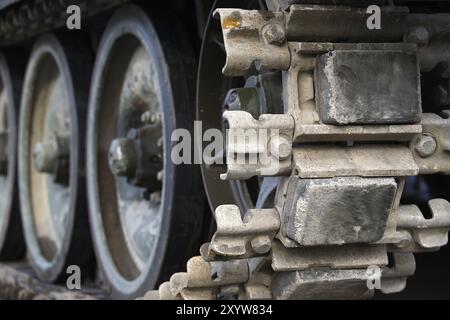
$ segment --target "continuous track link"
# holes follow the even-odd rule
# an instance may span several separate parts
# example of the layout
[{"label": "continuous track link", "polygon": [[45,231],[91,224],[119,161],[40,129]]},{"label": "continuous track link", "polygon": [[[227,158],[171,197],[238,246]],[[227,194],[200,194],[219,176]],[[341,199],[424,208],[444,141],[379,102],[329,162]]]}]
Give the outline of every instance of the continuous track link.
[{"label": "continuous track link", "polygon": [[104,299],[108,298],[106,293],[97,289],[86,289],[81,292],[76,292],[68,290],[58,286],[46,284],[36,280],[30,268],[24,264],[16,263],[10,265],[0,264],[0,300],[87,300]]},{"label": "continuous track link", "polygon": [[67,17],[66,9],[71,5],[78,5],[85,16],[90,17],[124,4],[131,0],[80,0],[73,1],[65,0],[30,0],[16,3],[2,10],[0,14],[0,46],[6,46],[18,43],[36,36],[37,35],[62,27],[66,25]]},{"label": "continuous track link", "polygon": [[[301,1],[268,1],[268,10],[246,10],[220,7],[214,13],[218,33],[210,35],[207,30],[203,54],[208,51],[207,42],[215,42],[218,57],[224,58],[223,82],[214,86],[231,89],[221,95],[207,93],[216,104],[200,99],[199,118],[205,107],[216,110],[208,126],[228,131],[226,146],[216,157],[226,159],[226,163],[212,163],[202,170],[218,230],[200,249],[200,255],[187,261],[186,272],[176,273],[156,290],[149,291],[142,300],[178,300],[344,299],[364,299],[372,297],[377,290],[389,295],[404,290],[408,279],[416,270],[414,254],[436,251],[447,244],[450,225],[450,202],[442,198],[428,199],[419,205],[402,203],[408,179],[431,174],[450,174],[450,102],[447,85],[450,77],[447,56],[443,54],[449,43],[445,37],[450,16],[411,14],[407,7],[393,6],[381,10],[384,28],[374,33],[364,27],[368,15],[362,8],[305,4]],[[129,0],[59,1],[31,0],[10,5],[0,12],[0,46],[14,45],[65,25],[67,17],[65,9],[70,5],[78,5],[89,18],[133,1]],[[4,297],[18,299],[46,298],[39,291],[47,292],[50,298],[91,298],[84,296],[70,295],[33,280],[8,268],[0,268],[0,278],[20,280],[6,280]],[[112,195],[115,181],[108,168],[145,190],[148,182],[137,178],[118,165],[121,144],[133,144],[132,139],[112,135],[116,140],[109,152],[113,165],[101,169],[111,178]],[[116,17],[108,30],[123,30],[119,27],[139,17],[146,32],[155,21],[136,5]],[[138,122],[159,135],[153,142],[160,149],[163,145],[159,126],[166,127],[160,110],[143,113]],[[254,177],[260,182],[257,201],[247,206],[234,200],[250,192],[242,186]],[[438,99],[429,105],[420,80],[423,74],[437,78]],[[139,290],[120,292],[124,287],[122,279],[116,289],[123,296],[147,291],[148,283],[139,284]],[[185,49],[165,45],[166,55],[175,61],[182,61],[172,52],[181,53]],[[187,119],[189,102],[178,94],[176,106],[186,103],[184,117],[171,110],[167,112]],[[161,191],[143,196],[142,202],[161,202]],[[187,219],[194,226],[192,215],[175,226],[188,237]],[[152,173],[153,183],[159,186],[164,172],[159,166],[156,174]],[[212,194],[225,185],[235,187],[225,191],[226,196]],[[118,264],[115,260],[104,270],[112,274]],[[131,272],[126,260],[122,267],[125,275]],[[114,220],[111,239],[118,240]],[[147,264],[139,262],[143,273],[150,270]],[[90,187],[94,186],[96,172],[91,172]],[[151,36],[161,36],[161,29],[155,28]],[[139,146],[149,146],[149,140],[139,140]],[[170,75],[179,80],[177,67]],[[183,256],[171,250],[178,262]],[[246,134],[256,132],[256,142]],[[136,64],[144,65],[136,52]],[[186,59],[183,63],[192,67],[195,63]],[[109,126],[107,117],[103,116],[104,128]],[[188,186],[178,195],[182,201]],[[124,281],[139,279],[129,274]],[[95,154],[97,146],[92,144],[91,156]],[[197,208],[201,208],[203,199],[199,197]],[[217,184],[212,188],[207,183],[212,180]],[[132,68],[129,79],[136,79]],[[234,192],[235,199],[225,198]],[[214,28],[212,17],[209,27]]]},{"label": "continuous track link", "polygon": [[[450,225],[450,202],[441,198],[427,202],[433,217],[426,219],[418,206],[401,204],[406,177],[433,172],[449,173],[442,161],[429,171],[433,155],[443,148],[448,162],[448,137],[436,142],[446,131],[446,125],[429,134],[439,120],[447,123],[445,117],[422,113],[420,101],[419,64],[417,57],[417,39],[410,36],[424,20],[423,16],[408,16],[408,11],[401,7],[382,17],[393,27],[382,29],[378,35],[361,44],[352,44],[371,35],[367,30],[339,29],[335,34],[327,18],[341,19],[337,8],[291,6],[289,12],[270,12],[230,9],[219,9],[214,13],[220,18],[227,60],[222,72],[228,76],[243,76],[256,70],[260,75],[275,70],[283,70],[283,91],[284,113],[264,112],[247,97],[257,93],[251,85],[231,90],[226,99],[224,117],[228,125],[226,173],[220,175],[223,180],[246,180],[252,177],[279,176],[273,208],[242,211],[237,206],[225,204],[214,210],[218,229],[211,241],[200,248],[200,256],[189,259],[186,273],[176,273],[156,291],[150,291],[143,299],[195,300],[201,299],[360,299],[372,297],[376,289],[386,294],[396,293],[405,289],[407,278],[415,273],[414,253],[434,251],[447,244]],[[406,91],[402,101],[388,102],[392,96],[384,98],[383,81],[390,81],[389,88],[396,87],[397,75],[371,82],[375,74],[390,74],[385,68],[401,68],[414,76],[400,75],[399,84]],[[367,80],[367,84],[385,104],[379,110],[369,98],[360,111],[355,95],[365,95],[357,88]],[[348,9],[348,15],[356,26],[364,16],[361,11]],[[252,129],[260,139],[262,129],[270,140],[253,140],[245,134]],[[310,33],[300,25],[311,16],[321,23],[323,28],[308,20]],[[421,47],[419,51],[421,71],[427,68],[423,56],[428,49]],[[400,65],[382,64],[397,59],[391,55],[398,55],[404,61]],[[405,37],[398,21],[411,28]],[[347,110],[347,95],[351,95],[352,110]],[[428,141],[432,144],[429,154],[423,147]],[[323,42],[311,42],[314,35]],[[369,111],[367,106],[384,112]],[[320,36],[312,30],[324,30]],[[360,67],[374,68],[373,73]],[[341,44],[341,37],[351,40]],[[390,105],[397,111],[386,111]]]}]

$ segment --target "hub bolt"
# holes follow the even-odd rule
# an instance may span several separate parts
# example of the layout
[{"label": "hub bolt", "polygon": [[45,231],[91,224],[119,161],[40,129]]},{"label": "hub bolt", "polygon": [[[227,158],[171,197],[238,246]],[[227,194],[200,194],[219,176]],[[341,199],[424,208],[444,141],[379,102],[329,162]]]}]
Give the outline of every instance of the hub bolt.
[{"label": "hub bolt", "polygon": [[266,40],[269,44],[277,45],[281,45],[285,42],[286,36],[285,32],[284,27],[278,24],[271,24],[267,26],[266,26],[264,31],[263,34]]},{"label": "hub bolt", "polygon": [[421,135],[416,139],[414,147],[416,151],[422,158],[426,158],[431,156],[435,153],[437,148],[437,144],[435,138],[431,136],[427,135]]},{"label": "hub bolt", "polygon": [[258,236],[251,240],[251,246],[256,253],[260,254],[264,254],[270,251],[272,243],[271,242],[270,238],[266,236]]},{"label": "hub bolt", "polygon": [[153,192],[150,196],[150,201],[155,204],[158,205],[161,203],[161,192],[157,191],[155,192]]},{"label": "hub bolt", "polygon": [[46,141],[44,141],[37,144],[34,149],[34,166],[37,171],[41,173],[46,173],[51,174],[55,173],[58,163],[58,158],[59,154],[58,145],[56,139],[49,139]]},{"label": "hub bolt", "polygon": [[134,143],[132,139],[126,138],[117,138],[112,141],[109,152],[109,164],[111,172],[115,175],[121,177],[129,177],[133,176],[136,170],[137,166],[137,157]]}]

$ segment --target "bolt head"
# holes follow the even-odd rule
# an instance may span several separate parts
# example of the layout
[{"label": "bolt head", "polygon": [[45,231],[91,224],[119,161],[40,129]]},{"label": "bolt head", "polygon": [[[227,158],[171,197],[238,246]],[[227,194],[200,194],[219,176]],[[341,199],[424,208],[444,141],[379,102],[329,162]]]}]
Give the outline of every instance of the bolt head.
[{"label": "bolt head", "polygon": [[277,135],[278,136],[273,136],[270,140],[270,153],[274,156],[279,160],[284,160],[290,157],[292,152],[292,145],[287,138],[283,136]]},{"label": "bolt head", "polygon": [[270,251],[272,243],[270,238],[266,236],[258,236],[251,240],[251,246],[254,251],[258,254],[264,254]]},{"label": "bolt head", "polygon": [[34,149],[33,156],[33,160],[35,169],[39,172],[44,173],[54,173],[57,165],[58,157],[59,153],[58,149],[58,145],[55,139],[50,139],[50,140],[36,144]]},{"label": "bolt head", "polygon": [[415,142],[415,149],[418,154],[423,158],[429,157],[433,155],[436,151],[437,147],[437,144],[435,138],[431,136],[425,135],[420,135]]},{"label": "bolt head", "polygon": [[270,25],[266,26],[264,32],[263,30],[263,34],[266,40],[269,44],[279,45],[283,44],[286,38],[286,36],[285,31],[283,26],[278,24],[268,24]]},{"label": "bolt head", "polygon": [[145,124],[150,124],[155,125],[160,123],[161,121],[162,116],[161,113],[149,111],[145,111],[141,116],[141,122]]},{"label": "bolt head", "polygon": [[132,139],[126,138],[117,138],[112,141],[109,152],[109,166],[112,173],[117,176],[124,177],[131,177],[135,173],[137,165],[136,162],[136,155],[134,143]]},{"label": "bolt head", "polygon": [[155,192],[153,192],[150,196],[150,201],[155,204],[158,205],[161,203],[161,192],[157,191]]},{"label": "bolt head", "polygon": [[151,112],[149,111],[145,112],[141,115],[141,122],[145,124],[149,123],[150,121],[151,116]]}]

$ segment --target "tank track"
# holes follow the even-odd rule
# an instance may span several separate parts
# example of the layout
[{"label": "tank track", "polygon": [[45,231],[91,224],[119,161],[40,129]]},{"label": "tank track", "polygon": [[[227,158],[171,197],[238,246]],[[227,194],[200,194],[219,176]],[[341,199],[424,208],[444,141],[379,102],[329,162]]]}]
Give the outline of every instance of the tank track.
[{"label": "tank track", "polygon": [[0,300],[84,300],[107,299],[108,297],[106,293],[100,290],[92,288],[87,288],[79,292],[70,291],[61,286],[51,285],[43,283],[35,279],[35,276],[28,266],[19,263],[8,265],[0,264]]},{"label": "tank track", "polygon": [[[327,33],[322,43],[306,42],[308,29],[296,29],[295,15],[302,16],[302,7],[291,8],[288,19],[283,18],[285,13],[222,9],[215,11],[221,20],[227,58],[223,71],[225,75],[240,76],[255,68],[259,70],[285,70],[284,82],[285,114],[254,114],[255,106],[246,104],[243,90],[250,92],[251,88],[237,88],[226,98],[232,101],[224,114],[230,129],[227,144],[227,171],[221,179],[246,180],[253,176],[283,176],[277,190],[274,209],[251,209],[243,213],[234,205],[220,205],[215,212],[217,231],[210,242],[201,246],[200,255],[189,260],[187,264],[187,272],[175,274],[157,290],[148,292],[143,299],[190,300],[240,299],[244,300],[279,299],[362,299],[372,297],[376,289],[386,294],[396,293],[405,289],[407,278],[415,273],[414,253],[434,251],[447,244],[447,236],[450,226],[450,203],[443,199],[434,199],[428,202],[433,217],[427,220],[417,206],[400,204],[406,177],[433,172],[448,172],[443,162],[431,169],[424,162],[431,155],[424,151],[421,141],[440,120],[448,124],[448,118],[420,112],[421,124],[416,121],[371,128],[370,123],[354,123],[352,128],[346,127],[348,119],[338,127],[324,125],[324,115],[317,115],[310,104],[319,102],[320,96],[312,90],[313,74],[315,86],[320,75],[320,65],[313,63],[316,57],[328,59],[341,51],[382,50],[414,53],[417,49],[410,37],[402,44],[402,30],[388,27],[373,43],[360,45],[332,44],[334,38]],[[245,139],[233,140],[233,133],[239,138],[238,130],[261,129],[276,130],[282,136],[276,142],[278,166],[273,168],[259,160],[252,164],[229,161],[239,156],[248,159],[253,152],[270,157],[273,144],[266,148],[256,145],[248,146]],[[373,210],[378,218],[367,223],[365,228],[354,222]],[[348,139],[359,142],[342,152],[343,147],[332,143]],[[446,125],[434,131],[433,137],[442,137],[448,129]],[[322,216],[324,211],[341,210],[336,221],[330,214]],[[354,34],[347,29],[349,38],[365,37],[370,33]],[[305,143],[322,142],[321,146],[301,145]],[[380,224],[382,212],[387,213],[386,220]],[[400,8],[395,19],[405,15]],[[443,150],[448,150],[448,145],[441,140]],[[414,17],[411,23],[418,23],[421,17]],[[317,19],[325,27],[327,19]],[[240,100],[237,110],[231,107]],[[378,141],[378,146],[366,141]],[[351,71],[364,72],[356,67]]]},{"label": "tank track", "polygon": [[[218,231],[213,238],[213,242],[204,244],[199,252],[203,255],[191,258],[187,264],[187,272],[174,274],[169,281],[162,284],[158,290],[148,292],[143,299],[152,300],[255,300],[282,299],[365,299],[373,297],[376,288],[386,294],[397,293],[405,289],[407,277],[414,275],[415,269],[414,254],[407,249],[395,250],[391,258],[392,265],[388,266],[386,246],[378,244],[357,245],[332,248],[326,247],[302,248],[286,248],[279,240],[272,240],[269,247],[263,238],[272,239],[277,220],[273,214],[273,221],[256,222],[251,219],[262,212],[249,211],[245,219],[250,215],[249,221],[241,226],[248,233],[245,240],[236,235],[236,229],[228,235],[228,241],[217,243]],[[249,241],[241,244],[249,248],[254,254],[245,254],[246,258],[224,255],[224,246],[228,248],[235,241]],[[230,217],[237,208],[230,206],[217,209]],[[265,255],[258,255],[256,251],[270,251]],[[262,225],[273,223],[270,231]],[[248,239],[248,234],[253,234],[253,239]],[[379,287],[374,286],[379,280]],[[445,209],[449,209],[448,202]]]},{"label": "tank track", "polygon": [[0,16],[0,46],[2,47],[15,44],[34,37],[37,35],[65,26],[68,15],[66,13],[67,7],[71,5],[78,5],[85,16],[90,17],[111,9],[125,3],[130,2],[129,0],[78,0],[74,1],[64,0],[33,0],[16,3],[10,6],[1,11]]},{"label": "tank track", "polygon": [[[211,241],[200,248],[200,255],[189,259],[186,272],[175,274],[157,290],[149,291],[143,299],[179,300],[222,299],[259,300],[264,299],[362,299],[372,297],[376,289],[387,294],[402,291],[406,285],[407,278],[415,273],[414,253],[434,251],[447,244],[447,234],[450,227],[450,203],[442,199],[431,200],[429,204],[433,217],[427,220],[416,206],[400,204],[406,177],[439,172],[448,173],[448,153],[449,111],[444,111],[445,117],[426,113],[419,123],[391,123],[375,128],[368,123],[357,123],[350,129],[323,124],[309,107],[316,97],[309,86],[317,69],[311,58],[333,51],[374,51],[416,52],[418,43],[398,43],[404,34],[384,33],[373,43],[356,46],[335,43],[327,38],[321,42],[306,42],[307,35],[295,32],[295,19],[291,17],[291,34],[285,34],[284,13],[238,10],[218,10],[224,32],[228,60],[223,73],[234,76],[245,74],[250,70],[283,70],[301,83],[291,89],[291,79],[287,77],[287,98],[296,99],[288,94],[301,91],[304,96],[292,105],[304,113],[297,114],[294,108],[282,114],[258,114],[259,120],[244,106],[224,112],[232,130],[254,128],[280,131],[285,140],[277,140],[278,154],[271,154],[267,149],[257,151],[278,159],[280,165],[274,169],[262,163],[250,166],[229,164],[224,179],[245,180],[253,176],[281,176],[273,208],[265,209],[251,209],[243,213],[235,205],[224,205],[217,208],[215,214],[217,229]],[[335,195],[346,204],[364,192],[358,185],[387,193],[379,196],[391,206],[384,208],[381,200],[368,208],[386,216],[384,222],[373,221],[374,229],[365,230],[367,238],[359,239],[359,228],[354,236],[347,230],[340,230],[342,238],[330,239],[323,228],[317,234],[299,235],[291,227],[302,222],[298,207],[299,200],[307,206],[309,202],[321,203],[314,193],[314,187],[321,192],[343,188],[348,191]],[[35,0],[13,5],[0,13],[0,46],[8,46],[33,37],[38,34],[64,26],[67,18],[64,8],[71,4],[79,5],[89,17],[130,1],[126,0],[58,1]],[[302,149],[298,144],[316,142],[348,142],[358,142],[354,152],[341,153],[339,147],[330,144],[322,148],[313,145]],[[245,37],[257,29],[259,36],[247,40],[256,51],[240,46],[227,36],[229,29],[239,29],[232,35],[236,38]],[[303,198],[294,192],[305,179],[310,183],[301,187],[312,188],[310,198]],[[358,167],[348,158],[365,160],[366,166]],[[430,154],[429,145],[429,136],[434,136],[435,150]],[[362,212],[354,207],[347,217],[354,217]],[[227,150],[246,150],[229,144]],[[360,204],[369,200],[368,195],[361,195]],[[267,20],[271,23],[272,29],[266,29]],[[371,162],[373,155],[378,155],[377,161]],[[372,237],[370,233],[377,233],[380,237]],[[303,212],[308,215],[311,206]],[[382,224],[383,230],[374,230]],[[430,60],[440,60],[429,55]],[[375,139],[379,146],[371,144]],[[420,17],[416,21],[420,26]]]}]

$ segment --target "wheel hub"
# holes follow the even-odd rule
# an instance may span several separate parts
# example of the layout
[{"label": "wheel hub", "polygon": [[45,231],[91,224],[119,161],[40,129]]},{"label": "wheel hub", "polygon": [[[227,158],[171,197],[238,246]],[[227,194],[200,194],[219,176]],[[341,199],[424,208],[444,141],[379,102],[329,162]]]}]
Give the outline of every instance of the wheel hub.
[{"label": "wheel hub", "polygon": [[66,185],[69,181],[69,169],[70,165],[69,160],[70,159],[69,144],[70,138],[67,136],[59,136],[53,135],[40,142],[35,145],[33,155],[35,168],[39,173],[52,175],[55,183]]},{"label": "wheel hub", "polygon": [[109,166],[112,174],[118,177],[125,177],[130,184],[140,188],[157,189],[161,188],[163,164],[162,156],[163,154],[163,148],[161,134],[161,123],[156,121],[141,128],[131,129],[127,135],[127,138],[116,138],[111,143],[109,155]]}]

